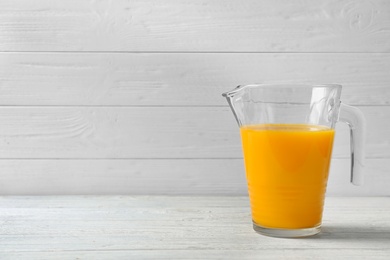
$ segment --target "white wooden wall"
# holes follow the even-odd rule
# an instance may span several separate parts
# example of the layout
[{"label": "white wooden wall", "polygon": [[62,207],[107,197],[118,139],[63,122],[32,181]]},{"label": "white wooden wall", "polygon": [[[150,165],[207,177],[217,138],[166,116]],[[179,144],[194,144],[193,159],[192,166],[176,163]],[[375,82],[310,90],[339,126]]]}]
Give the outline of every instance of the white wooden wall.
[{"label": "white wooden wall", "polygon": [[266,82],[339,83],[344,86],[342,98],[345,103],[358,106],[365,114],[368,122],[366,186],[356,188],[349,183],[349,136],[348,127],[339,123],[328,191],[328,195],[390,195],[390,0],[242,0],[33,0],[0,0],[0,194],[247,194],[238,127],[221,93],[240,84]]}]

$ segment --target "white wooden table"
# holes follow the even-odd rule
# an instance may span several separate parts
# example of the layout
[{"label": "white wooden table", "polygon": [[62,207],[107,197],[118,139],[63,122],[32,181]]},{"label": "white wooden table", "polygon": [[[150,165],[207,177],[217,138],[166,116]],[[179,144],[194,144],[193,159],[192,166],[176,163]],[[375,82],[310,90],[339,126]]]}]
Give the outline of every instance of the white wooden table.
[{"label": "white wooden table", "polygon": [[244,197],[143,196],[68,196],[10,197],[0,197],[0,259],[170,259],[346,259],[354,257],[358,259],[390,259],[390,198],[381,197],[371,198],[341,198],[329,197],[326,201],[322,233],[314,237],[301,239],[284,239],[261,236],[252,230],[248,199]]}]

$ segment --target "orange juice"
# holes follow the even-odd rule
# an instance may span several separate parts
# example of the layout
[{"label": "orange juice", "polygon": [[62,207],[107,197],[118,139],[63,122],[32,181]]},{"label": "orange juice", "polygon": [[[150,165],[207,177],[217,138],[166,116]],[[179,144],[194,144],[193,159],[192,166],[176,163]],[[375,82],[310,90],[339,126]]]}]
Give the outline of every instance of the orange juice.
[{"label": "orange juice", "polygon": [[244,126],[240,127],[242,141],[247,180],[253,220],[256,225],[267,228],[275,228],[296,229],[316,227],[321,224],[324,198],[326,189],[334,136],[334,130],[324,126],[289,124],[265,124]]}]

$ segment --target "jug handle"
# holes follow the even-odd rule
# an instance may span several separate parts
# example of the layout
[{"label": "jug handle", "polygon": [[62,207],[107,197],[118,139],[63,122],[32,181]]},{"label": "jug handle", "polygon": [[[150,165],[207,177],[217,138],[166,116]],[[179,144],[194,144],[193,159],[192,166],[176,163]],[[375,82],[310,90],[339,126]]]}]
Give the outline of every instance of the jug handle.
[{"label": "jug handle", "polygon": [[350,131],[350,136],[351,170],[351,177],[350,181],[355,185],[359,186],[363,184],[364,179],[363,172],[364,169],[365,151],[366,125],[365,118],[361,110],[355,107],[341,103],[340,108],[339,117],[339,121],[343,122],[349,125]]}]

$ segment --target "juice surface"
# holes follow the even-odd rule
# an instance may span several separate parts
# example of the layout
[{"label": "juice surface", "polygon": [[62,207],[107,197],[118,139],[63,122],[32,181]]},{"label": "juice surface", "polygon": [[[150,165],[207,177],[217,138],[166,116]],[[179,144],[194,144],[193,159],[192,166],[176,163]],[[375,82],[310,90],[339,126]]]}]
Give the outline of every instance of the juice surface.
[{"label": "juice surface", "polygon": [[314,227],[321,224],[323,205],[327,182],[334,136],[334,130],[323,126],[284,124],[245,125],[240,128],[241,133],[248,188],[252,212],[253,222],[261,227],[294,229]]}]

